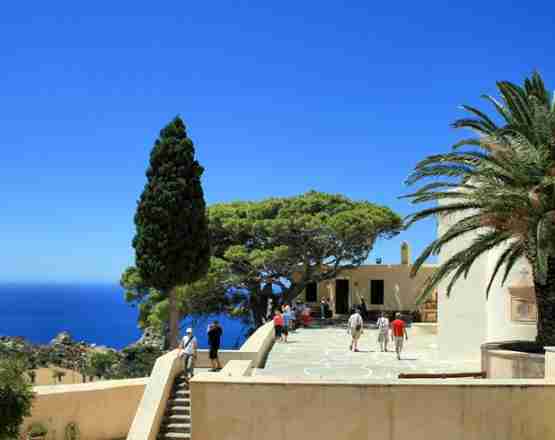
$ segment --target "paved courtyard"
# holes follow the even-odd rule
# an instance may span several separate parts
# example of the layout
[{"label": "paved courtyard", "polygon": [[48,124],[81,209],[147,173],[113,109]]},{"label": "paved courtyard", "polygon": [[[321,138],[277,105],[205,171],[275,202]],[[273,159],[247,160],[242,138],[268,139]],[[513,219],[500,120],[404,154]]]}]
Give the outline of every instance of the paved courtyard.
[{"label": "paved courtyard", "polygon": [[[281,376],[295,378],[332,379],[336,380],[371,379],[396,379],[399,373],[435,373],[480,371],[480,362],[450,361],[442,360],[439,355],[436,335],[426,334],[408,329],[409,340],[405,342],[402,359],[398,360],[394,351],[384,353],[380,352],[377,342],[377,329],[366,329],[359,342],[359,352],[351,352],[349,348],[350,338],[345,328],[332,327],[300,329],[290,334],[288,343],[276,343],[268,356],[265,368],[254,371],[256,375]],[[394,348],[390,342],[389,350]]]}]

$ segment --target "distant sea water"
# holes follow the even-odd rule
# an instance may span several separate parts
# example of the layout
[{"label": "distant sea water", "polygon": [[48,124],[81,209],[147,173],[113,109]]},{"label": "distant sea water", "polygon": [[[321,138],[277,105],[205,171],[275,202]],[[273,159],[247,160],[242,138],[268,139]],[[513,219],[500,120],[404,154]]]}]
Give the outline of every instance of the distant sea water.
[{"label": "distant sea water", "polygon": [[[21,336],[34,343],[47,344],[61,331],[68,331],[76,341],[83,341],[120,349],[138,340],[142,333],[137,325],[138,310],[125,302],[123,289],[119,285],[93,284],[0,284],[0,336]],[[214,319],[218,319],[224,328],[222,348],[230,349],[239,348],[246,338],[248,328],[239,320],[224,316],[207,316],[203,317],[188,318],[182,322],[182,328],[192,326],[201,348],[207,347],[206,326]]]}]

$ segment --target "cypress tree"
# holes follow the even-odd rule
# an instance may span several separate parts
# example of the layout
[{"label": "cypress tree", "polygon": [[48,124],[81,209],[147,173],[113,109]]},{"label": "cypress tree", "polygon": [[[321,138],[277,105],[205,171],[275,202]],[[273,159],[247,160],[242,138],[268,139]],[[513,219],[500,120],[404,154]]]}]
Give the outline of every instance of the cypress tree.
[{"label": "cypress tree", "polygon": [[162,129],[150,155],[150,165],[146,172],[147,182],[140,198],[135,216],[136,234],[133,241],[136,257],[136,265],[145,284],[158,290],[169,297],[170,314],[169,325],[169,342],[171,348],[176,348],[179,322],[176,297],[176,287],[197,281],[207,273],[210,259],[210,250],[208,226],[205,210],[205,204],[201,181],[203,169],[194,157],[195,153],[193,142],[188,138],[185,125],[180,117],[177,117]]}]

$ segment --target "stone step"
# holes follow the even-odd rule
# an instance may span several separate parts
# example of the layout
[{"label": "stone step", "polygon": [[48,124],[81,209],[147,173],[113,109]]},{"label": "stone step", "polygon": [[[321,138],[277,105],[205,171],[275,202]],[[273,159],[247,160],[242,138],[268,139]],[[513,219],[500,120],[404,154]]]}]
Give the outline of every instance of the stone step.
[{"label": "stone step", "polygon": [[188,406],[181,406],[175,405],[177,406],[169,406],[167,409],[167,414],[170,415],[190,415],[190,407]]},{"label": "stone step", "polygon": [[191,425],[188,423],[171,423],[164,425],[161,427],[161,431],[165,433],[165,432],[182,433],[190,433],[191,431]]},{"label": "stone step", "polygon": [[182,389],[178,389],[172,394],[175,396],[173,397],[190,399],[190,390]]},{"label": "stone step", "polygon": [[187,415],[181,414],[173,414],[169,415],[166,415],[165,421],[168,423],[191,423],[191,419],[190,414],[185,414]]},{"label": "stone step", "polygon": [[181,406],[190,407],[190,399],[188,398],[175,397],[177,398],[170,399],[168,402],[168,403],[171,407],[176,406]]},{"label": "stone step", "polygon": [[162,433],[157,436],[157,440],[190,440],[192,434],[188,433],[184,433],[166,432],[167,433]]},{"label": "stone step", "polygon": [[174,389],[186,389],[188,390],[190,388],[188,383],[184,382],[175,382],[174,387]]}]

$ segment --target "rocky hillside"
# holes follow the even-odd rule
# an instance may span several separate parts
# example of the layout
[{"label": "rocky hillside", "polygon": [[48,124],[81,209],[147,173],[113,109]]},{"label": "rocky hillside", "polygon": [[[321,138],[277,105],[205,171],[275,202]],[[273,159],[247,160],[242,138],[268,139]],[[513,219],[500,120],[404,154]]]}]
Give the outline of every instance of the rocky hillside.
[{"label": "rocky hillside", "polygon": [[[34,344],[21,337],[0,337],[0,357],[7,356],[17,356],[25,361],[29,369],[53,366],[70,369],[79,372],[85,376],[95,376],[99,374],[106,379],[141,377],[149,375],[156,359],[164,353],[164,337],[159,335],[154,329],[146,329],[141,339],[120,351],[111,348],[74,340],[68,332],[60,332],[49,344],[43,345]],[[100,374],[98,365],[104,363]],[[111,365],[104,365],[107,361]]]}]

